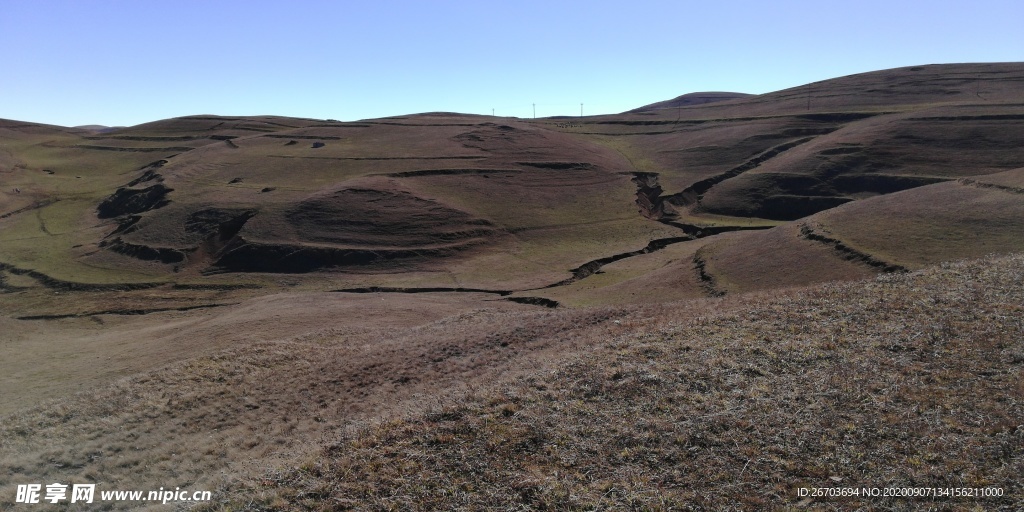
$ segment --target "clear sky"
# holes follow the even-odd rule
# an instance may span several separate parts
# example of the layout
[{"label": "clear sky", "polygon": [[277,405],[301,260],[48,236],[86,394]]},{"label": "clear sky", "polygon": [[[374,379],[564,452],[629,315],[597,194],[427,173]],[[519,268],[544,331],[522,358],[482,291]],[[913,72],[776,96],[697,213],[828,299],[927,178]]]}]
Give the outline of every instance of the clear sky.
[{"label": "clear sky", "polygon": [[768,92],[837,76],[902,66],[937,63],[1024,61],[1024,0],[924,1],[874,0],[756,1],[449,1],[73,0],[0,0],[0,118],[73,126],[85,124],[126,125],[191,114],[250,115],[264,114],[349,120],[431,111],[448,111],[530,117],[535,102],[538,116],[577,115],[583,102],[584,114],[615,113],[694,91]]}]

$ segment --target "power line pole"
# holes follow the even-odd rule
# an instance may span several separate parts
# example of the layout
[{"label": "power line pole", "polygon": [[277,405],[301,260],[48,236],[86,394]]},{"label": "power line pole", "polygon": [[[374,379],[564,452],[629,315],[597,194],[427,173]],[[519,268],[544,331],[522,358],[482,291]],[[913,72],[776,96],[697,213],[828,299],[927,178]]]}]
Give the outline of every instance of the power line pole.
[{"label": "power line pole", "polygon": [[582,119],[583,115],[583,103],[580,103],[580,116]]},{"label": "power line pole", "polygon": [[494,107],[493,109],[492,107],[492,117],[494,117],[495,111]]},{"label": "power line pole", "polygon": [[533,119],[537,118],[536,117],[536,105],[537,104],[533,103]]}]

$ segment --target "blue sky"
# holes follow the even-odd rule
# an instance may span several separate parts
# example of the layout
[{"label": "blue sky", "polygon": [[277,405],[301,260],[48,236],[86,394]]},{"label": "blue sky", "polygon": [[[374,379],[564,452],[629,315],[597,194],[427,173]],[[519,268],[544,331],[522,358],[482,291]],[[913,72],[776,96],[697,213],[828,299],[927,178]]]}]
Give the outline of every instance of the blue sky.
[{"label": "blue sky", "polygon": [[429,111],[447,111],[529,117],[536,102],[538,116],[577,115],[582,102],[585,114],[615,113],[689,92],[717,90],[762,93],[859,72],[930,63],[1024,61],[1024,1],[749,1],[660,1],[602,2],[473,0],[469,1],[170,1],[104,0],[52,1],[0,0],[0,117],[69,126],[85,124],[126,125],[191,114],[250,115],[266,114],[350,120]]}]

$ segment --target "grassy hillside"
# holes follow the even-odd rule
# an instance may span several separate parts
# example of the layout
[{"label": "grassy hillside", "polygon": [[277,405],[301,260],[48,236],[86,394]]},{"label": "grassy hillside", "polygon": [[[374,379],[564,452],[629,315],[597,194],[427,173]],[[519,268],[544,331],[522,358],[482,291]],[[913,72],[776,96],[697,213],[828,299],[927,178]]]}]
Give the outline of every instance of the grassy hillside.
[{"label": "grassy hillside", "polygon": [[[527,294],[536,289],[581,279],[578,269],[691,239],[712,240],[721,231],[775,226],[877,196],[943,182],[1003,172],[1024,166],[1022,119],[1024,66],[1009,63],[924,66],[853,75],[768,94],[707,102],[668,101],[671,107],[568,120],[524,120],[434,112],[351,123],[267,116],[247,117],[191,116],[100,132],[4,121],[0,133],[4,149],[0,169],[10,187],[0,192],[0,257],[8,279],[39,287],[91,288],[245,284],[280,290],[279,274],[292,274],[288,282],[320,288],[470,288]],[[964,251],[959,243],[946,244],[941,221],[913,229],[941,242],[928,249],[934,260],[983,255],[989,250]],[[857,274],[818,266],[822,274],[786,280],[795,285]],[[888,233],[851,220],[856,237],[888,237]],[[736,265],[756,265],[755,236],[735,247],[750,255]],[[914,249],[906,245],[885,248],[887,259],[911,262],[918,256],[892,253]],[[567,289],[554,292],[571,303],[609,302],[608,298],[573,298]],[[994,250],[1015,250],[1013,242],[1004,242]],[[629,302],[635,291],[613,295]],[[685,290],[666,298],[691,296]]]},{"label": "grassy hillside", "polygon": [[[195,115],[121,128],[67,128],[0,119],[0,477],[0,492],[22,481],[85,480],[122,488],[176,485],[214,489],[225,508],[619,508],[768,508],[798,505],[796,488],[832,484],[1002,486],[1003,500],[935,502],[940,506],[1020,509],[1021,435],[1020,384],[1024,207],[1024,63],[920,66],[864,73],[756,96],[721,93],[686,95],[621,114],[575,118],[519,119],[437,112],[351,122],[266,116]],[[912,509],[922,501],[852,501],[821,506]]]},{"label": "grassy hillside", "polygon": [[[442,509],[504,506],[557,509],[706,507],[715,509],[776,507],[800,502],[798,487],[875,486],[1003,487],[1004,499],[938,501],[939,505],[1012,509],[1022,505],[1021,472],[1024,468],[1020,372],[1024,359],[1023,258],[1018,255],[950,264],[856,282],[720,299],[702,299],[658,305],[539,311],[474,311],[409,329],[364,327],[320,329],[298,337],[268,338],[137,376],[5,417],[0,455],[3,492],[22,481],[93,481],[106,488],[173,486],[216,490],[216,509]],[[853,500],[817,502],[916,510],[923,500]]]},{"label": "grassy hillside", "polygon": [[[913,511],[925,507],[1011,510],[1022,506],[1024,459],[1020,370],[1024,363],[1023,258],[1017,256],[944,265],[907,275],[744,298],[732,303],[682,303],[660,311],[656,320],[634,311],[614,311],[615,330],[595,340],[589,350],[553,367],[431,406],[430,410],[343,432],[301,466],[274,471],[227,496],[228,508],[288,510],[519,508],[556,510],[631,509],[764,509],[807,504],[829,509],[876,508]],[[802,487],[1000,487],[1003,498],[861,498],[803,499],[796,492]]]}]

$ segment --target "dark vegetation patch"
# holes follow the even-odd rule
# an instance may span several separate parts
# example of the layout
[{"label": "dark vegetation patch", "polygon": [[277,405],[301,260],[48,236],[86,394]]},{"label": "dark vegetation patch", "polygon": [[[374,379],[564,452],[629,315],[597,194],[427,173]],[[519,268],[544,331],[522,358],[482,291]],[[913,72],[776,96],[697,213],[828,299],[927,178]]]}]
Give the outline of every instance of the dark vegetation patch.
[{"label": "dark vegetation patch", "polygon": [[204,238],[213,237],[222,241],[226,241],[237,235],[247,221],[256,215],[256,209],[205,208],[191,213],[186,218],[184,227],[187,232],[197,234]]},{"label": "dark vegetation patch", "polygon": [[117,218],[118,227],[106,237],[122,234],[127,234],[136,230],[140,221],[142,220],[142,216],[138,215],[127,215]]},{"label": "dark vegetation patch", "polygon": [[110,218],[125,215],[137,214],[165,206],[171,202],[166,196],[172,189],[159,183],[143,189],[119,188],[116,192],[101,202],[97,208],[99,218]]},{"label": "dark vegetation patch", "polygon": [[518,303],[540,306],[550,308],[557,308],[560,306],[559,302],[551,299],[540,297],[510,297],[505,300],[507,300]]},{"label": "dark vegetation patch", "polygon": [[135,171],[143,174],[136,178],[124,186],[128,187],[132,187],[144,182],[153,181],[151,180],[163,181],[162,176],[155,171],[168,163],[167,159],[162,159],[150,163]]},{"label": "dark vegetation patch", "polygon": [[175,263],[179,263],[185,260],[186,256],[184,252],[178,249],[170,248],[153,247],[146,245],[130,243],[125,241],[121,237],[117,237],[111,240],[106,240],[100,243],[99,246],[120,254],[143,260],[156,261],[167,264]]}]

